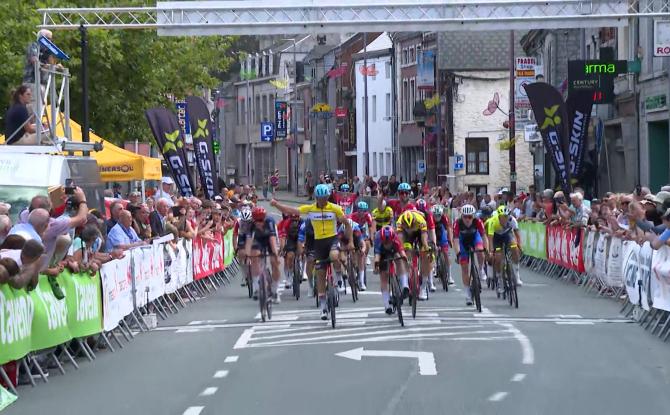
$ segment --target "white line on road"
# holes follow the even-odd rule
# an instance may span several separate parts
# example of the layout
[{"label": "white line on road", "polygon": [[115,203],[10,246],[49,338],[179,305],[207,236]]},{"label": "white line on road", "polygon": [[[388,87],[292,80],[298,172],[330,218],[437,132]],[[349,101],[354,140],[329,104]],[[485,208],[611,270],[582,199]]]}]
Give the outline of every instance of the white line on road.
[{"label": "white line on road", "polygon": [[508,394],[508,392],[496,392],[487,399],[492,402],[497,402],[503,400]]},{"label": "white line on road", "polygon": [[219,387],[208,387],[200,393],[200,396],[209,396],[213,395],[217,392],[218,388]]},{"label": "white line on road", "polygon": [[521,373],[516,373],[511,379],[512,382],[521,382],[526,376],[525,374]]},{"label": "white line on road", "polygon": [[203,327],[201,328],[197,328],[193,327],[195,328],[185,328],[176,330],[176,333],[187,333],[206,332],[210,332],[214,330],[214,328]]},{"label": "white line on road", "polygon": [[559,322],[555,322],[555,324],[560,325],[594,325],[594,323],[590,321],[557,321]]},{"label": "white line on road", "polygon": [[512,333],[517,340],[520,344],[522,349],[522,363],[528,365],[534,364],[534,350],[532,344],[527,336],[524,334],[512,324],[508,322],[497,322],[502,326],[508,328],[510,333]]},{"label": "white line on road", "polygon": [[335,354],[337,356],[360,361],[363,356],[380,357],[392,357],[415,358],[418,360],[419,370],[420,375],[426,375],[430,376],[437,375],[435,360],[434,356],[432,352],[414,351],[401,351],[379,350],[366,350],[362,347]]},{"label": "white line on road", "polygon": [[239,357],[240,356],[234,355],[230,355],[232,356],[227,356],[224,361],[224,363],[233,363],[238,361]]},{"label": "white line on road", "polygon": [[546,315],[546,317],[555,318],[561,318],[576,319],[580,319],[583,317],[580,315],[575,315],[577,314],[572,315],[554,314],[550,315]]},{"label": "white line on road", "polygon": [[228,375],[229,371],[227,370],[218,370],[220,371],[216,371],[213,377],[214,378],[221,379],[219,378],[224,378]]},{"label": "white line on road", "polygon": [[202,411],[204,408],[204,406],[193,406],[188,408],[186,409],[188,410],[184,411],[183,415],[199,415]]},{"label": "white line on road", "polygon": [[234,349],[238,349],[246,347],[249,340],[252,336],[254,331],[253,329],[245,329],[236,342],[233,348]]},{"label": "white line on road", "polygon": [[229,320],[224,320],[198,320],[189,322],[188,325],[197,325],[216,324],[222,324],[227,322]]}]

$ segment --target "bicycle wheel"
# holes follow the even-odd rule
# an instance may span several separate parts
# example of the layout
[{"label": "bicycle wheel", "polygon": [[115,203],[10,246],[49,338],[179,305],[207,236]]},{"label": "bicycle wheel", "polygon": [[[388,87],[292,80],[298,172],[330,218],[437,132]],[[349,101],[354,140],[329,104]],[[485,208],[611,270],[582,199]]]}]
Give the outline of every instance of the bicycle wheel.
[{"label": "bicycle wheel", "polygon": [[510,298],[511,302],[510,305],[511,305],[518,309],[518,296],[517,289],[516,276],[511,276],[510,281]]},{"label": "bicycle wheel", "polygon": [[419,283],[418,275],[416,273],[416,269],[412,268],[410,275],[410,292],[411,290],[410,298],[412,310],[412,316],[415,320],[416,316],[416,312],[419,293],[420,288]]},{"label": "bicycle wheel", "polygon": [[270,271],[266,269],[265,274],[266,297],[266,307],[267,319],[271,321],[272,315],[272,301],[271,282]]},{"label": "bicycle wheel", "polygon": [[352,296],[353,302],[356,302],[358,298],[357,293],[358,295],[358,289],[357,274],[356,269],[354,266],[353,260],[349,256],[347,263],[347,272],[351,289]]},{"label": "bicycle wheel", "polygon": [[297,301],[300,299],[300,286],[302,279],[302,273],[300,264],[300,260],[296,257],[294,260],[293,273],[293,294]]},{"label": "bicycle wheel", "polygon": [[481,290],[481,286],[480,277],[475,262],[474,255],[471,255],[470,262],[471,260],[470,269],[470,284],[471,292],[477,311],[481,313],[482,310],[481,305],[481,296],[480,298]]},{"label": "bicycle wheel", "polygon": [[505,265],[504,274],[504,278],[505,294],[509,304],[511,307],[513,304],[513,300],[511,292],[512,292],[511,281],[512,276],[511,275],[511,269],[508,262],[506,261]]},{"label": "bicycle wheel", "polygon": [[253,293],[253,287],[251,275],[251,268],[250,264],[247,264],[246,269],[246,274],[245,278],[246,282],[246,285],[248,289],[248,297],[252,299]]},{"label": "bicycle wheel", "polygon": [[396,313],[397,313],[398,320],[401,326],[404,327],[404,322],[402,312],[402,294],[400,290],[398,281],[397,276],[393,275],[392,277],[390,274],[389,279],[392,285],[393,300]]},{"label": "bicycle wheel", "polygon": [[335,328],[336,324],[336,291],[334,287],[330,286],[328,289],[328,293],[327,302],[331,318],[331,324],[333,329]]},{"label": "bicycle wheel", "polygon": [[267,302],[267,295],[265,283],[265,276],[261,276],[259,283],[258,294],[259,304],[261,316],[262,321],[265,322],[267,317],[267,310],[266,306]]}]

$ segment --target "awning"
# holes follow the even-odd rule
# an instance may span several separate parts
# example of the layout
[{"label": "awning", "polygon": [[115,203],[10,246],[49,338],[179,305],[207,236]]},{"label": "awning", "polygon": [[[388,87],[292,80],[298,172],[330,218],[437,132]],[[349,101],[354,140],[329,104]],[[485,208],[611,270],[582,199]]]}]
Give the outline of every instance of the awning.
[{"label": "awning", "polygon": [[[98,164],[101,180],[104,182],[120,182],[136,180],[160,180],[162,176],[160,159],[142,156],[126,150],[115,145],[90,132],[89,137],[91,142],[103,142],[103,150],[99,152],[93,152],[92,156]],[[81,133],[81,126],[70,118],[70,127],[73,141],[81,142],[82,138]],[[61,113],[60,119],[57,125],[56,135],[61,137],[65,136],[63,129],[63,124],[64,118]],[[4,136],[0,136],[0,144],[4,144]]]}]

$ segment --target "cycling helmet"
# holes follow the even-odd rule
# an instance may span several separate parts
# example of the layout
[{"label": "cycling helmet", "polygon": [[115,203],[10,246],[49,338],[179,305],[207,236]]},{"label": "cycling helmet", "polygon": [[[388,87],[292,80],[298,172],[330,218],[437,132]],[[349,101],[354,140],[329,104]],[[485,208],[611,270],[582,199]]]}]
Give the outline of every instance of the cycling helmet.
[{"label": "cycling helmet", "polygon": [[363,211],[367,211],[368,209],[368,204],[364,201],[359,201],[357,205],[358,209],[358,210]]},{"label": "cycling helmet", "polygon": [[485,206],[485,207],[481,209],[481,216],[486,217],[490,217],[492,214],[492,210],[489,206]]},{"label": "cycling helmet", "polygon": [[350,186],[349,185],[345,183],[340,186],[340,190],[344,192],[349,192],[350,188]]},{"label": "cycling helmet", "polygon": [[395,238],[395,233],[394,228],[388,225],[383,227],[380,231],[380,238],[383,243],[389,242],[394,240]]},{"label": "cycling helmet", "polygon": [[378,207],[380,211],[384,211],[387,206],[387,203],[385,199],[381,199],[381,200]]},{"label": "cycling helmet", "polygon": [[317,198],[328,198],[331,194],[331,190],[329,186],[325,184],[321,184],[317,185],[314,191],[314,196]]},{"label": "cycling helmet", "polygon": [[262,207],[254,207],[251,212],[252,217],[254,221],[261,221],[265,220],[266,216],[266,210]]},{"label": "cycling helmet", "polygon": [[431,209],[431,210],[433,214],[436,218],[440,218],[444,213],[444,209],[442,205],[434,205]]},{"label": "cycling helmet", "polygon": [[412,211],[405,211],[400,217],[402,221],[406,226],[407,227],[411,227],[413,226],[415,217]]},{"label": "cycling helmet", "polygon": [[245,222],[248,222],[252,220],[252,214],[251,210],[247,209],[243,209],[242,211],[241,209],[240,216],[241,220]]},{"label": "cycling helmet", "polygon": [[461,214],[464,215],[471,216],[475,214],[476,212],[476,210],[473,205],[467,204],[461,207]]},{"label": "cycling helmet", "polygon": [[423,199],[418,199],[416,202],[416,206],[418,210],[422,212],[426,212],[428,206],[426,201]]},{"label": "cycling helmet", "polygon": [[497,211],[498,215],[504,216],[508,216],[511,213],[509,208],[505,205],[502,205],[498,207]]},{"label": "cycling helmet", "polygon": [[410,192],[411,190],[411,188],[409,184],[405,182],[403,183],[401,183],[398,187],[398,191],[403,191]]}]

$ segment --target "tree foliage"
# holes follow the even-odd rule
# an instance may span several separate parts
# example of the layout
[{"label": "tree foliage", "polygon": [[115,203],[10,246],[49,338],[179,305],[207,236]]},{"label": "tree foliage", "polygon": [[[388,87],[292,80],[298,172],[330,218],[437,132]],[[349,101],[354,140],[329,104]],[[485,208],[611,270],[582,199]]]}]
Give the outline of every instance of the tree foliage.
[{"label": "tree foliage", "polygon": [[[181,97],[202,87],[215,87],[230,71],[238,48],[246,43],[232,36],[188,37],[159,37],[154,30],[112,30],[90,29],[88,33],[89,53],[89,113],[90,127],[99,135],[115,143],[132,140],[149,141],[151,134],[143,114],[146,109],[156,106],[170,106],[169,96]],[[0,19],[3,23],[3,34],[0,38],[0,83],[1,113],[3,117],[9,102],[11,91],[21,84],[26,48],[35,38],[40,20],[39,7],[144,6],[146,2],[134,0],[42,1],[35,2],[13,1],[0,2]],[[72,58],[69,62],[63,62],[72,75],[70,84],[71,114],[73,120],[82,121],[81,63],[80,34],[78,30],[54,30],[53,41]]]}]

